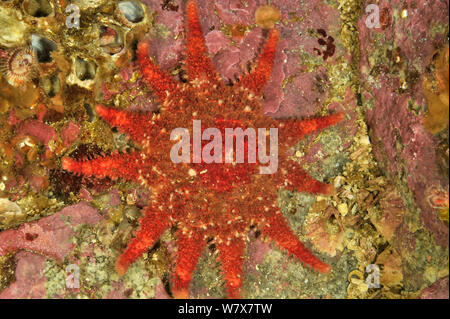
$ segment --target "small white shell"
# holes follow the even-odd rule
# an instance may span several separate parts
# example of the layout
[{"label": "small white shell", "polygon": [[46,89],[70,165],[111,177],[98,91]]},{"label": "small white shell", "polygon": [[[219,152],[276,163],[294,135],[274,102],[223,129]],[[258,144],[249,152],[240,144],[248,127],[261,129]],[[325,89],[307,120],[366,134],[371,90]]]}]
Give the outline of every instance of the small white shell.
[{"label": "small white shell", "polygon": [[0,198],[0,227],[4,226],[8,226],[11,224],[16,223],[23,219],[23,213],[20,207],[15,203],[5,198]]}]

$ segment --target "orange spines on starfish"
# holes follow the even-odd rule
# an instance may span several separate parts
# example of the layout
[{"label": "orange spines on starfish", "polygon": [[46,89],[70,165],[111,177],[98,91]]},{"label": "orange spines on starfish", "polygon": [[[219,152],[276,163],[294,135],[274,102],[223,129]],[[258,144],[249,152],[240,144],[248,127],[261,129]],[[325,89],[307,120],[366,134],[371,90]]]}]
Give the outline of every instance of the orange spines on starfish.
[{"label": "orange spines on starfish", "polygon": [[240,289],[242,285],[242,278],[241,278],[243,267],[245,248],[245,243],[241,238],[237,238],[227,243],[222,243],[217,246],[219,254],[219,259],[222,265],[224,277],[229,298],[240,298]]},{"label": "orange spines on starfish", "polygon": [[178,231],[177,245],[178,249],[175,264],[175,269],[172,280],[172,291],[175,298],[188,298],[188,289],[199,258],[206,244],[206,240],[204,238],[204,234],[199,232],[190,234],[183,234],[182,231]]},{"label": "orange spines on starfish", "polygon": [[147,250],[153,246],[163,233],[166,230],[171,226],[167,217],[167,214],[158,209],[154,209],[149,206],[145,208],[144,215],[139,221],[140,225],[140,228],[136,235],[136,237],[132,239],[124,253],[119,257],[116,263],[116,271],[121,275],[125,274],[129,266]]},{"label": "orange spines on starfish", "polygon": [[340,122],[344,119],[345,115],[342,113],[338,113],[327,116],[303,120],[299,122],[297,119],[293,119],[281,121],[279,125],[280,130],[280,134],[284,139],[293,141],[295,143],[304,136],[323,129],[336,124]]},{"label": "orange spines on starfish", "polygon": [[333,185],[323,183],[315,179],[302,169],[299,164],[293,161],[287,161],[282,163],[279,169],[286,172],[284,183],[284,187],[288,190],[300,192],[308,192],[314,194],[322,194],[329,195],[333,194],[334,190]]},{"label": "orange spines on starfish", "polygon": [[269,34],[269,36],[262,53],[260,57],[257,62],[255,69],[248,74],[243,77],[240,85],[249,89],[253,92],[257,94],[261,94],[265,86],[270,79],[272,72],[279,36],[279,31],[275,29],[272,29]]},{"label": "orange spines on starfish", "polygon": [[128,153],[119,154],[119,153],[103,157],[100,156],[93,159],[88,159],[76,160],[68,157],[62,158],[62,167],[67,170],[77,174],[78,175],[93,176],[101,178],[108,177],[115,179],[122,177],[125,177],[130,180],[138,181],[139,173],[137,163],[139,156],[136,152]]},{"label": "orange spines on starfish", "polygon": [[141,142],[144,138],[144,133],[142,127],[150,125],[152,117],[147,114],[140,114],[133,112],[124,111],[106,107],[101,105],[96,105],[96,111],[98,115],[112,126],[116,127],[122,132],[126,133],[131,136],[133,140],[137,142]]},{"label": "orange spines on starfish", "polygon": [[267,236],[275,242],[282,248],[286,250],[308,266],[323,273],[327,273],[331,268],[329,265],[323,262],[315,256],[300,242],[298,238],[289,227],[286,220],[280,211],[276,211],[267,221],[267,226],[262,229],[262,233]]},{"label": "orange spines on starfish", "polygon": [[213,67],[211,61],[208,57],[208,52],[203,35],[199,19],[197,6],[195,1],[189,0],[186,6],[187,28],[187,35],[186,39],[187,43],[187,51],[186,66],[189,80],[199,79],[202,76],[210,80],[216,79],[216,72]]},{"label": "orange spines on starfish", "polygon": [[150,60],[148,55],[149,45],[147,42],[142,42],[138,44],[137,53],[137,61],[140,67],[140,69],[145,81],[153,90],[160,100],[162,102],[166,101],[169,95],[176,93],[177,89],[177,84],[166,72],[162,70],[151,61]]}]

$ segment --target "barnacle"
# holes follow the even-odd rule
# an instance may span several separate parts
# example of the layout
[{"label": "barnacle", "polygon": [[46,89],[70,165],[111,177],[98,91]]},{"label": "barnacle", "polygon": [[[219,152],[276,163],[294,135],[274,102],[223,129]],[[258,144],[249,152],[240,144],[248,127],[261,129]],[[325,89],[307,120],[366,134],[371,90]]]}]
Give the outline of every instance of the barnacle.
[{"label": "barnacle", "polygon": [[28,47],[23,48],[19,48],[8,51],[0,51],[0,70],[2,74],[10,85],[18,87],[29,81],[37,75],[37,58],[33,50]]}]

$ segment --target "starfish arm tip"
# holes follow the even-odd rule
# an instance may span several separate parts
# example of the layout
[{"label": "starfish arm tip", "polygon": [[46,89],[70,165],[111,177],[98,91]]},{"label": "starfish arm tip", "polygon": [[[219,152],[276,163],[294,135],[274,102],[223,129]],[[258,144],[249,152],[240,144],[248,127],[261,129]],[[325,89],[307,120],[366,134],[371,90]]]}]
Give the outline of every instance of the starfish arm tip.
[{"label": "starfish arm tip", "polygon": [[336,193],[336,189],[332,184],[328,184],[323,187],[323,194],[326,195],[335,195]]},{"label": "starfish arm tip", "polygon": [[61,161],[62,168],[69,171],[72,169],[70,169],[72,166],[73,160],[68,157],[63,157]]},{"label": "starfish arm tip", "polygon": [[95,106],[95,110],[98,115],[102,117],[105,115],[108,108],[100,104],[99,104]]},{"label": "starfish arm tip", "polygon": [[271,30],[270,28],[269,34],[269,38],[275,37],[277,41],[280,35],[280,31],[276,28],[272,28]]},{"label": "starfish arm tip", "polygon": [[172,292],[174,298],[177,299],[187,299],[189,298],[189,294],[188,289],[173,289]]},{"label": "starfish arm tip", "polygon": [[345,114],[342,112],[338,112],[340,113],[336,113],[334,116],[335,124],[340,122],[344,120],[345,118]]},{"label": "starfish arm tip", "polygon": [[331,268],[331,266],[326,263],[322,262],[321,263],[315,266],[314,269],[318,270],[321,273],[326,274],[330,272]]},{"label": "starfish arm tip", "polygon": [[149,45],[148,41],[142,41],[138,43],[137,52],[136,50],[138,57],[146,57],[148,55],[148,51]]},{"label": "starfish arm tip", "polygon": [[187,8],[192,8],[194,5],[196,8],[196,2],[193,0],[188,0],[187,5],[186,3]]},{"label": "starfish arm tip", "polygon": [[117,273],[121,276],[122,276],[127,272],[128,268],[129,267],[125,264],[119,259],[116,263],[115,265],[115,269]]},{"label": "starfish arm tip", "polygon": [[61,165],[63,169],[73,173],[76,175],[81,175],[82,173],[82,162],[80,162],[72,158],[68,157],[63,157],[61,161]]}]

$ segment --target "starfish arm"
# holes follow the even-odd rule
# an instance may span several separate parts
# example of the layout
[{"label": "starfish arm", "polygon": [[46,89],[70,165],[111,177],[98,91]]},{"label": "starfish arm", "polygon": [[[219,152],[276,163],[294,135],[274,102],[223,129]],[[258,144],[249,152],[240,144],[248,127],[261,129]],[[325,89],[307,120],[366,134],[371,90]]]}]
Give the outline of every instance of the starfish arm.
[{"label": "starfish arm", "polygon": [[141,72],[147,85],[153,89],[155,93],[162,103],[166,102],[170,95],[176,94],[177,90],[177,84],[166,72],[162,70],[155,64],[151,61],[148,55],[148,48],[149,44],[146,42],[142,42],[138,44],[137,53],[137,62],[140,67]]},{"label": "starfish arm", "polygon": [[171,226],[165,213],[157,209],[154,209],[150,207],[146,207],[143,217],[139,220],[140,226],[135,238],[132,239],[127,248],[118,259],[116,263],[116,271],[121,275],[125,274],[129,266],[146,251],[151,248],[164,232],[167,229]]},{"label": "starfish arm", "polygon": [[146,131],[149,126],[152,127],[155,123],[153,116],[157,117],[152,112],[150,117],[148,114],[141,114],[134,112],[119,110],[112,108],[108,108],[102,105],[96,105],[96,111],[98,115],[112,126],[117,127],[120,131],[130,135],[135,142],[142,142],[146,137]]},{"label": "starfish arm", "polygon": [[78,175],[92,176],[100,178],[108,177],[115,179],[122,177],[137,182],[140,175],[139,170],[139,165],[135,165],[140,161],[140,155],[136,152],[131,153],[118,153],[103,157],[101,156],[91,159],[76,160],[69,157],[64,157],[62,160],[62,167],[66,170],[70,171]]},{"label": "starfish arm", "polygon": [[273,28],[270,32],[269,36],[262,53],[257,62],[256,68],[242,78],[241,83],[243,87],[247,88],[259,96],[261,94],[265,86],[270,79],[272,72],[279,36],[279,31]]},{"label": "starfish arm", "polygon": [[344,119],[344,113],[337,113],[329,116],[308,119],[304,120],[292,119],[279,122],[280,138],[282,138],[290,144],[294,144],[301,138],[305,135],[312,133],[336,124],[340,122]]},{"label": "starfish arm", "polygon": [[195,1],[188,1],[186,8],[187,24],[187,57],[186,62],[187,72],[190,80],[197,79],[202,76],[206,76],[211,81],[217,80],[217,75],[208,56],[208,52],[199,19],[197,6]]},{"label": "starfish arm", "polygon": [[323,273],[327,273],[330,269],[329,265],[323,262],[311,253],[300,241],[287,224],[287,222],[279,210],[266,220],[266,226],[262,229],[262,233],[269,237],[274,241],[282,248],[288,251],[292,255],[298,258],[302,262],[314,269]]},{"label": "starfish arm", "polygon": [[231,241],[228,246],[226,243],[220,243],[217,247],[219,254],[219,258],[222,264],[222,267],[228,293],[228,298],[236,299],[240,298],[240,289],[242,285],[242,281],[241,277],[243,265],[245,248],[245,244],[243,240],[239,238]]},{"label": "starfish arm", "polygon": [[178,249],[175,268],[172,281],[172,291],[175,298],[181,298],[185,299],[189,297],[188,288],[200,256],[206,244],[203,233],[194,233],[190,235],[186,235],[179,231],[177,242]]},{"label": "starfish arm", "polygon": [[281,186],[289,190],[294,191],[301,192],[305,192],[313,194],[324,194],[329,195],[333,194],[335,189],[333,185],[324,183],[317,180],[310,176],[307,172],[303,170],[299,164],[293,161],[284,161],[281,165],[281,170],[283,173],[282,182]]}]

